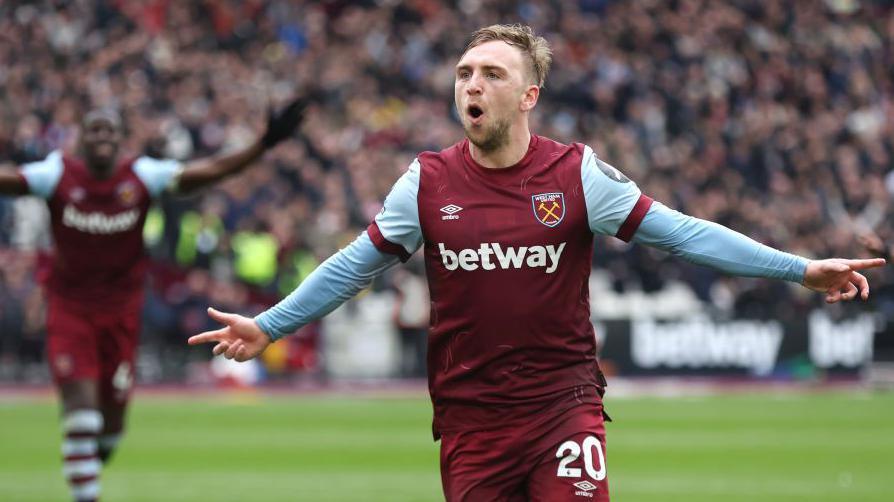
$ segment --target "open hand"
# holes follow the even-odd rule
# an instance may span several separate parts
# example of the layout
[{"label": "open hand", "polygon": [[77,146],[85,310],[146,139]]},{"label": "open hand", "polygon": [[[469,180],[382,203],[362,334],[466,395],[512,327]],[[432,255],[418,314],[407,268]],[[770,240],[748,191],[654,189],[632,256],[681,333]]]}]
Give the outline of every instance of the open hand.
[{"label": "open hand", "polygon": [[228,359],[234,359],[238,362],[243,362],[258,356],[272,343],[268,335],[261,330],[253,319],[236,314],[220,312],[212,308],[208,308],[208,313],[211,318],[227,326],[216,330],[204,332],[189,338],[187,343],[194,345],[202,343],[217,342],[212,351],[214,355],[223,355]]},{"label": "open hand", "polygon": [[268,115],[267,124],[265,132],[261,140],[265,148],[270,148],[293,135],[295,131],[300,123],[306,108],[310,102],[309,98],[304,95],[293,100],[285,107],[277,111],[269,110]]},{"label": "open hand", "polygon": [[883,266],[886,262],[882,258],[870,259],[836,259],[816,260],[809,262],[805,272],[802,284],[806,287],[813,290],[826,293],[826,303],[851,300],[857,298],[858,293],[863,300],[869,299],[869,287],[867,279],[857,271]]}]

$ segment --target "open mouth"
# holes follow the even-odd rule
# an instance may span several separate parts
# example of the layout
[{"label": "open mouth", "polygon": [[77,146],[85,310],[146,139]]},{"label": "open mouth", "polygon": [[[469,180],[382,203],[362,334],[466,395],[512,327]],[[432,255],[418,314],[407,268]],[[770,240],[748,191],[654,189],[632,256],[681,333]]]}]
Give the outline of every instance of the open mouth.
[{"label": "open mouth", "polygon": [[100,142],[93,145],[91,150],[93,155],[99,157],[109,157],[115,154],[116,147],[113,143],[109,142]]},{"label": "open mouth", "polygon": [[477,119],[483,115],[484,113],[483,109],[479,106],[474,104],[467,107],[467,112],[472,119]]}]

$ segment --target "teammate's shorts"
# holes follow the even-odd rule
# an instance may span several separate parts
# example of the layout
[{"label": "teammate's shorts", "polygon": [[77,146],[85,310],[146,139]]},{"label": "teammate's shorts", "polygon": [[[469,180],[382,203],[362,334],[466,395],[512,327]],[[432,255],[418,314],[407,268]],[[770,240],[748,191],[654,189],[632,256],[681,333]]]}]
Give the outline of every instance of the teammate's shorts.
[{"label": "teammate's shorts", "polygon": [[122,403],[127,402],[133,382],[133,372],[140,327],[140,311],[136,309],[106,312],[78,308],[63,300],[48,295],[47,330],[47,359],[54,381],[58,384],[78,380],[94,380],[98,382],[101,403],[113,402]]},{"label": "teammate's shorts", "polygon": [[510,428],[442,434],[441,442],[441,468],[443,488],[447,502],[608,502],[609,498],[606,464],[605,430],[601,404],[582,404],[556,417],[535,420],[527,424]]}]

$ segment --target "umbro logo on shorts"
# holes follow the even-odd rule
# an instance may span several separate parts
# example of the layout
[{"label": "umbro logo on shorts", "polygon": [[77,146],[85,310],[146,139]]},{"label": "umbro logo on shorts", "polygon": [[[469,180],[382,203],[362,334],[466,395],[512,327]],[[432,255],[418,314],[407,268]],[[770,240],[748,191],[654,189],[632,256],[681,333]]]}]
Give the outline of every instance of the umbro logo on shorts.
[{"label": "umbro logo on shorts", "polygon": [[593,498],[593,494],[589,492],[597,489],[599,487],[588,481],[584,480],[584,481],[573,483],[573,486],[579,489],[575,491],[575,495],[584,497]]},{"label": "umbro logo on shorts", "polygon": [[597,489],[598,487],[592,483],[586,480],[582,481],[580,481],[573,484],[573,485],[581,490],[586,491],[591,491]]}]

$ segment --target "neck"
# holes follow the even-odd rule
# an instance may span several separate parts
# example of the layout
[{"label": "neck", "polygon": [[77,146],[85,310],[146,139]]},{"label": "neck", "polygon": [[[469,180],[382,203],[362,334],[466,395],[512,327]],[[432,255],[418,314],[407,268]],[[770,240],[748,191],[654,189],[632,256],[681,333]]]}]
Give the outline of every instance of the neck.
[{"label": "neck", "polygon": [[114,164],[107,165],[101,164],[88,164],[88,169],[94,178],[100,179],[104,179],[108,178],[112,176],[114,172]]},{"label": "neck", "polygon": [[493,151],[485,152],[480,149],[472,143],[469,143],[470,153],[473,159],[479,164],[484,167],[494,169],[499,169],[509,167],[515,165],[524,157],[527,152],[531,138],[531,135],[528,127],[515,127],[510,130],[509,141],[503,146]]}]

